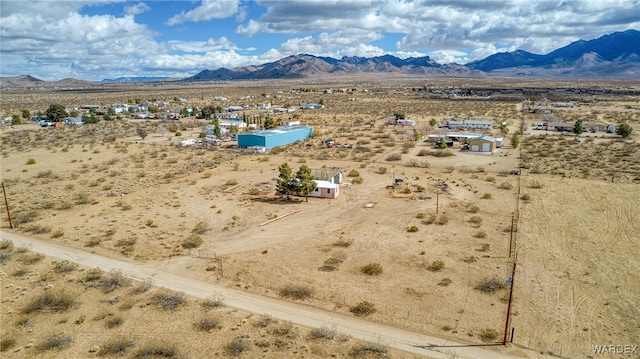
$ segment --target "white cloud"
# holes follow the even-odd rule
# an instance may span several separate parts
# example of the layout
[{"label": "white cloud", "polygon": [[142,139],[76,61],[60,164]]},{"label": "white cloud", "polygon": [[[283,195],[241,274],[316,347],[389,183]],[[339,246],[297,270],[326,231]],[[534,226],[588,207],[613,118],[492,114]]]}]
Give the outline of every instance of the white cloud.
[{"label": "white cloud", "polygon": [[140,3],[130,6],[125,6],[125,14],[130,15],[138,15],[150,10],[150,7],[146,4],[142,2],[138,2]]},{"label": "white cloud", "polygon": [[165,23],[170,26],[187,22],[200,22],[215,19],[227,18],[233,16],[238,10],[239,0],[203,0],[200,6],[187,12],[182,12],[174,16]]}]

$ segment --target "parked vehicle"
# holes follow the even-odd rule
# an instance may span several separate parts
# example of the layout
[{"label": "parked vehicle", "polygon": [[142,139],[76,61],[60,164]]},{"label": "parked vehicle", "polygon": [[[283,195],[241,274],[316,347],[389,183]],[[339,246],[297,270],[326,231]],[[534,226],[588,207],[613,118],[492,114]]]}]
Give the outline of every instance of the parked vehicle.
[{"label": "parked vehicle", "polygon": [[609,124],[606,129],[606,133],[615,133],[615,125],[611,124]]}]

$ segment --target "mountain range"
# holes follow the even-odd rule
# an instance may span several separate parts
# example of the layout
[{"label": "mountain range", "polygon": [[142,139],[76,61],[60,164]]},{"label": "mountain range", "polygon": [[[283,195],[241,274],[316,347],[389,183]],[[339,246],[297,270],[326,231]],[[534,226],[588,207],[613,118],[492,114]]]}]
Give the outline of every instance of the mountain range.
[{"label": "mountain range", "polygon": [[[380,74],[385,73],[445,77],[491,77],[495,76],[557,78],[640,79],[640,31],[633,30],[609,34],[593,40],[579,40],[544,55],[536,54],[521,50],[493,54],[483,59],[462,65],[453,63],[440,65],[427,56],[402,59],[391,55],[386,55],[369,58],[365,57],[344,57],[340,59],[303,54],[289,56],[273,62],[230,69],[220,68],[213,70],[204,70],[191,77],[179,80],[155,77],[125,77],[114,79],[106,79],[101,82],[114,83],[150,81],[162,82],[175,81],[183,82],[274,79],[291,79],[343,75]],[[48,82],[26,75],[0,78],[0,87],[81,87],[92,86],[89,82],[71,79],[66,79],[54,82]]]}]

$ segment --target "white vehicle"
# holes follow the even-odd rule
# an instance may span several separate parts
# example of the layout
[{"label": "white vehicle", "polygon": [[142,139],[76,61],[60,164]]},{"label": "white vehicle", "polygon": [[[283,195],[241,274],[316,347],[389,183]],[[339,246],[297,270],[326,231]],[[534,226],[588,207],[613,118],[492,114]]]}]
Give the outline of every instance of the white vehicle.
[{"label": "white vehicle", "polygon": [[191,147],[195,146],[196,142],[195,139],[187,139],[180,141],[178,144],[179,147]]}]

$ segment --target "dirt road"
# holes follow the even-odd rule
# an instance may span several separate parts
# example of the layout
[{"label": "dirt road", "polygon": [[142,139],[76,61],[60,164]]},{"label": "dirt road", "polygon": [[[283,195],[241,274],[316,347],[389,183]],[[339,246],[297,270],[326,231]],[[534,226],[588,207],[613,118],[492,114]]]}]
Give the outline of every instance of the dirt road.
[{"label": "dirt road", "polygon": [[324,311],[297,303],[262,297],[246,292],[186,278],[151,268],[149,265],[121,260],[91,253],[62,245],[3,231],[1,237],[10,240],[17,246],[25,246],[31,250],[52,257],[73,261],[84,266],[106,270],[119,269],[126,275],[139,280],[152,278],[155,285],[182,292],[196,298],[205,298],[214,294],[223,297],[226,305],[248,312],[268,315],[300,325],[313,328],[325,325],[334,325],[338,331],[349,335],[354,338],[369,341],[377,341],[399,350],[419,356],[437,358],[467,358],[480,359],[538,357],[537,353],[521,351],[517,348],[505,348],[500,346],[486,347],[455,342],[365,321],[360,319]]}]

